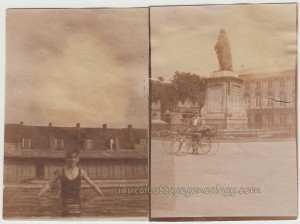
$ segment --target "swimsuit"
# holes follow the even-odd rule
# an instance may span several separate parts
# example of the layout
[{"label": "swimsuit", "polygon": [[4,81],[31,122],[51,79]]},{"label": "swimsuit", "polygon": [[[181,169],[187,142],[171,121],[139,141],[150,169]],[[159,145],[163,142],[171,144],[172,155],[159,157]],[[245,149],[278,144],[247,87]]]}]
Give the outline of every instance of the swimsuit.
[{"label": "swimsuit", "polygon": [[81,183],[81,169],[79,169],[78,175],[75,179],[71,180],[66,176],[64,169],[63,169],[61,177],[61,198],[63,210],[62,212],[62,216],[80,216],[82,212],[81,208],[80,197],[79,198]]}]

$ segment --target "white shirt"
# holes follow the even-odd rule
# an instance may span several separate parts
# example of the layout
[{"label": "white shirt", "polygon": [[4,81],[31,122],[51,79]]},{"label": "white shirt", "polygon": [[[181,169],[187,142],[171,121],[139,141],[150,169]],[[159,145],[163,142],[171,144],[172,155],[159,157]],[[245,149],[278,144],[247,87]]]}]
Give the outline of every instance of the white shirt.
[{"label": "white shirt", "polygon": [[197,125],[199,118],[194,118],[193,122],[193,126],[197,126]]}]

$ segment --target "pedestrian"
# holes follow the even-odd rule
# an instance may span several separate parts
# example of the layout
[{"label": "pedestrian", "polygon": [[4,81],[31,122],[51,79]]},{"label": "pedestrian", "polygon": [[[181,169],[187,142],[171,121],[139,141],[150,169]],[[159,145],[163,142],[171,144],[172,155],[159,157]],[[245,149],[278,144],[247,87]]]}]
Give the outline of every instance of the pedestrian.
[{"label": "pedestrian", "polygon": [[83,179],[96,191],[98,195],[102,197],[103,194],[99,187],[89,178],[85,171],[78,167],[77,166],[79,159],[79,155],[78,151],[71,151],[66,153],[66,166],[60,171],[56,172],[54,178],[50,179],[50,181],[38,192],[38,197],[41,197],[46,191],[51,190],[60,179],[61,185],[61,189],[60,194],[62,205],[62,216],[80,216],[82,212],[80,199],[80,195],[81,181]]}]

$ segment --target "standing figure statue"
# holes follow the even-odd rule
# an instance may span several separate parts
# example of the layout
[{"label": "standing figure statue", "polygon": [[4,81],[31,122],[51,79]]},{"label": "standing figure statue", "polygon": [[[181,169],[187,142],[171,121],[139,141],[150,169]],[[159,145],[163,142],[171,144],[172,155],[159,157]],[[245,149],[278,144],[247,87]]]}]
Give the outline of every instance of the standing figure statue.
[{"label": "standing figure statue", "polygon": [[232,65],[232,59],[230,45],[229,40],[226,34],[224,29],[221,29],[220,32],[218,39],[218,40],[215,46],[215,50],[217,54],[218,59],[220,68],[219,70],[222,71],[231,71],[233,70]]}]

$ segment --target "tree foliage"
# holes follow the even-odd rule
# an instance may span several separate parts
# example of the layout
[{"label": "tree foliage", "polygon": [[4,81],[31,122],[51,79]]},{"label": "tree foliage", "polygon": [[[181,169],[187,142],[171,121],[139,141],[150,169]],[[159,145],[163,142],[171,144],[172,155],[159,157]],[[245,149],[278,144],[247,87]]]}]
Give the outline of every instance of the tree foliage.
[{"label": "tree foliage", "polygon": [[188,73],[182,72],[178,72],[176,71],[173,77],[169,82],[165,82],[163,78],[160,77],[159,79],[151,82],[151,101],[156,102],[160,100],[162,108],[162,112],[169,110],[173,110],[178,102],[180,101],[184,102],[186,99],[190,99],[194,103],[198,103],[201,109],[204,105],[205,101],[205,78],[201,78],[201,77],[195,74]]},{"label": "tree foliage", "polygon": [[163,80],[159,79],[158,81],[154,81],[154,79],[151,83],[151,101],[154,102],[158,102],[160,99],[161,104],[161,108],[163,112],[167,110],[171,110],[174,108],[178,101],[178,94],[175,88],[174,89],[174,84],[173,84],[169,82],[168,83]]}]

